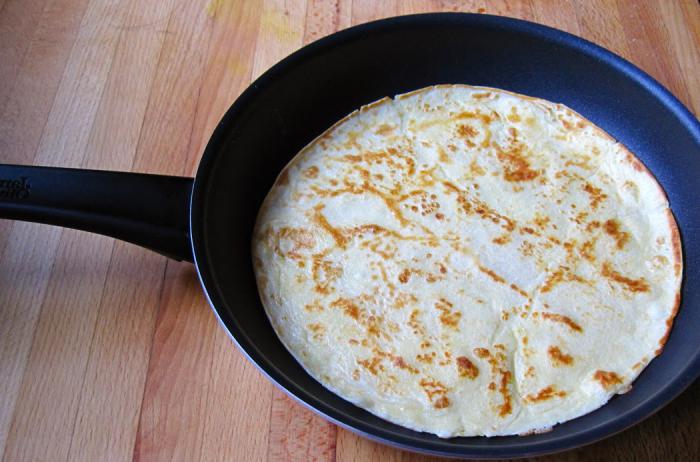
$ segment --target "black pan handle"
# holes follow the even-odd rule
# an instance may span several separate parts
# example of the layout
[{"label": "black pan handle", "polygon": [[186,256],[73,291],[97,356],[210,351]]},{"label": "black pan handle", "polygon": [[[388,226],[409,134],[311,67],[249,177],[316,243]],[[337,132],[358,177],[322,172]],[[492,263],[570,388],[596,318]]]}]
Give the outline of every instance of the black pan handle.
[{"label": "black pan handle", "polygon": [[177,260],[193,261],[189,230],[190,200],[193,182],[192,178],[120,172],[0,164],[0,218],[28,221],[72,228],[106,235],[142,246]]}]

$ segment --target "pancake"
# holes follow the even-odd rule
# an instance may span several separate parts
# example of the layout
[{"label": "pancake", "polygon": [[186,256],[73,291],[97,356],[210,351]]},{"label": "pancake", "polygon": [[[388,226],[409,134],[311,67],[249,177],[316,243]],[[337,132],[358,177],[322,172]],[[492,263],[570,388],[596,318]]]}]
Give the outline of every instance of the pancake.
[{"label": "pancake", "polygon": [[595,125],[563,105],[491,88],[460,86],[431,87],[370,104],[349,115],[303,149],[283,170],[260,208],[252,245],[254,267],[260,296],[272,326],[287,349],[313,378],[341,397],[395,424],[444,437],[538,433],[601,407],[615,394],[627,392],[635,378],[663,348],[679,304],[682,267],[679,235],[664,192],[650,173],[634,155]]}]

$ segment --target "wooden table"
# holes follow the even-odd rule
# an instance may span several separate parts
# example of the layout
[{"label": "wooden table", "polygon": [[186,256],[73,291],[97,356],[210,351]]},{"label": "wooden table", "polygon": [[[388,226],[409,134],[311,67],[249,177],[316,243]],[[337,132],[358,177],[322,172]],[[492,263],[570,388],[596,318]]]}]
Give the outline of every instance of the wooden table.
[{"label": "wooden table", "polygon": [[[429,459],[377,445],[333,426],[293,402],[275,388],[245,360],[218,325],[203,296],[192,267],[105,237],[46,226],[0,221],[0,451],[6,461],[119,460],[233,460],[416,461]],[[223,112],[251,80],[286,55],[306,43],[351,25],[398,14],[432,11],[470,11],[518,17],[558,27],[594,41],[631,60],[660,81],[696,113],[700,113],[700,6],[691,0],[487,1],[262,0],[258,1],[200,0],[0,0],[0,161],[185,175],[192,175],[209,136]],[[606,457],[632,461],[682,459],[700,455],[700,383],[694,385],[664,410],[637,427],[602,442],[548,460],[600,460]]]}]

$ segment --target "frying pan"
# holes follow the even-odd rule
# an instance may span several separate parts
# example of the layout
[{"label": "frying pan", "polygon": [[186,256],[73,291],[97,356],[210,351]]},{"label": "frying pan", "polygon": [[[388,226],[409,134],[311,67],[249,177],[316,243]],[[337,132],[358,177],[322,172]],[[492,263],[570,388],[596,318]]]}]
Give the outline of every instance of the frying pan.
[{"label": "frying pan", "polygon": [[[332,35],[307,46],[281,61],[258,79],[235,102],[217,126],[207,146],[194,179],[127,173],[0,165],[0,217],[33,221],[97,232],[142,245],[173,258],[195,262],[203,288],[219,320],[245,355],[269,378],[292,397],[333,422],[372,439],[401,448],[435,455],[486,458],[529,456],[568,449],[602,439],[648,417],[690,385],[700,373],[700,301],[698,297],[700,247],[694,237],[700,226],[700,207],[696,207],[695,184],[700,175],[700,123],[660,84],[625,60],[589,42],[563,32],[524,21],[484,15],[458,14],[429,14],[394,18],[361,25]],[[555,427],[550,433],[517,437],[441,439],[391,424],[339,398],[312,379],[282,346],[267,320],[256,290],[250,252],[251,236],[257,210],[280,170],[298,151],[336,121],[363,104],[430,85],[445,83],[463,83],[496,87],[564,103],[597,124],[634,151],[664,186],[681,230],[686,267],[680,311],[663,354],[653,361],[635,382],[632,391],[614,398],[597,411]]]}]

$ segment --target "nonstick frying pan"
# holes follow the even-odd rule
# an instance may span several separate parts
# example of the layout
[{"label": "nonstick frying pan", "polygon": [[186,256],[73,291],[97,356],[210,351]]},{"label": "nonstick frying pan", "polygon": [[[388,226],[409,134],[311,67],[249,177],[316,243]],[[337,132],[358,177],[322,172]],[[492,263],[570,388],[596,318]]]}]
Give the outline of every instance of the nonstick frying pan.
[{"label": "nonstick frying pan", "polygon": [[[127,173],[0,165],[0,217],[33,221],[97,232],[142,245],[176,259],[193,261],[209,300],[219,320],[243,352],[265,375],[297,400],[332,421],[365,436],[401,448],[438,455],[485,458],[528,456],[553,452],[591,443],[639,422],[670,401],[696,379],[700,371],[700,301],[698,297],[700,247],[694,237],[700,226],[700,207],[696,206],[696,182],[700,175],[700,123],[667,90],[632,64],[593,44],[566,33],[524,21],[484,15],[458,14],[431,14],[400,17],[365,24],[326,37],[289,56],[260,77],[233,104],[213,133],[194,179]],[[631,391],[612,400],[597,411],[555,427],[550,433],[517,437],[441,439],[393,425],[339,398],[308,376],[277,339],[265,315],[256,288],[250,254],[251,235],[258,208],[282,167],[303,147],[339,119],[360,106],[383,97],[441,83],[461,83],[497,87],[566,104],[609,132],[638,155],[665,187],[683,237],[685,269],[681,308],[664,352],[641,374]]]}]

